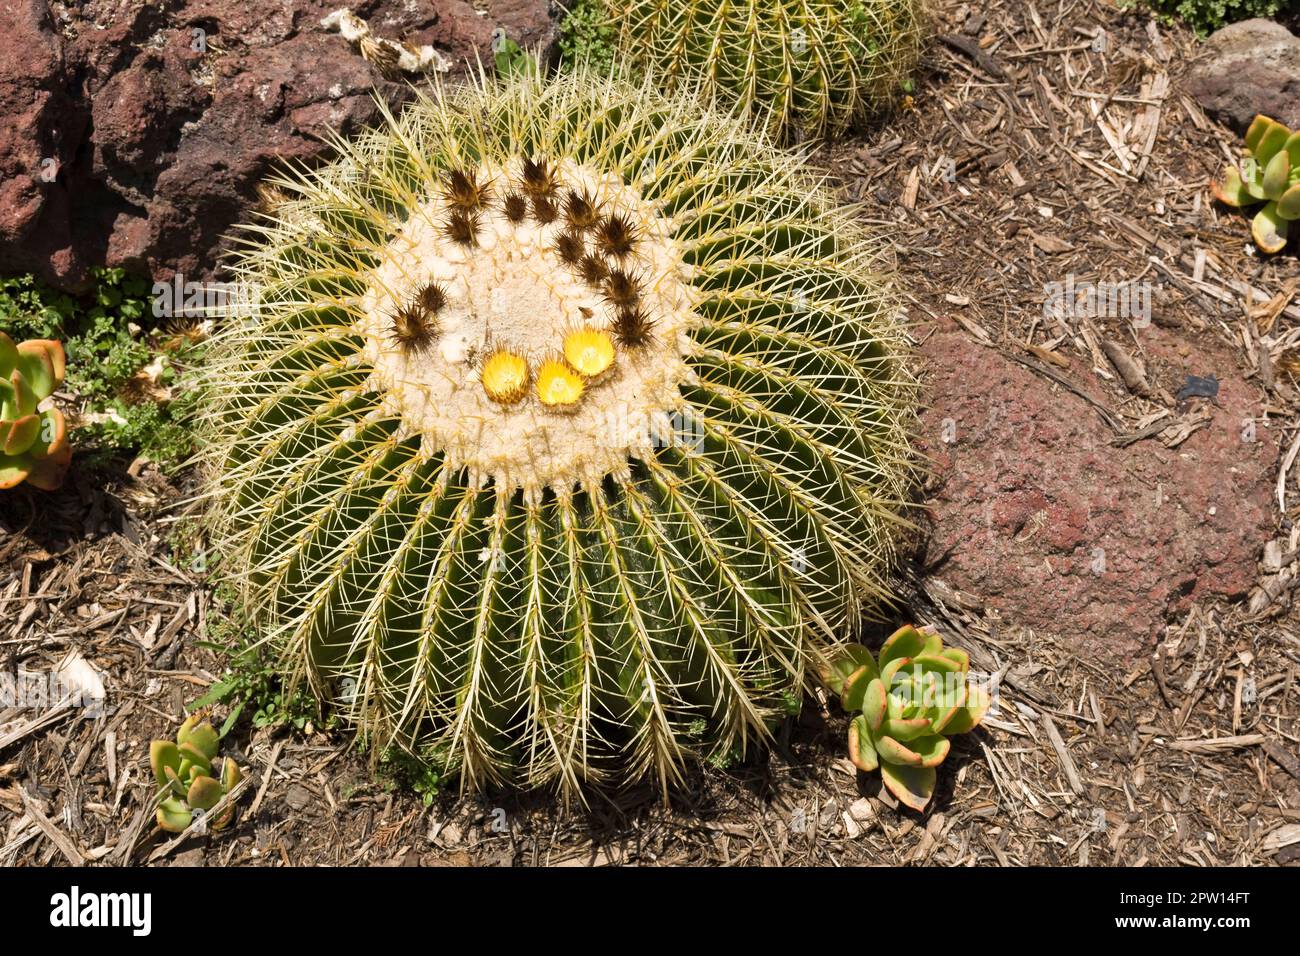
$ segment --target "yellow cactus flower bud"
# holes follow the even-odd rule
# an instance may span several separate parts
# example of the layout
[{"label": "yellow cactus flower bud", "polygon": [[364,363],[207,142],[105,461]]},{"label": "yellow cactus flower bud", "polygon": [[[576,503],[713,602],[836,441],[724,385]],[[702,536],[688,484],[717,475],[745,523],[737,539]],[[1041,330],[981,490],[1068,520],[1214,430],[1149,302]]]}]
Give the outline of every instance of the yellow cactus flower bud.
[{"label": "yellow cactus flower bud", "polygon": [[599,375],[608,369],[614,361],[615,353],[613,341],[606,332],[589,328],[583,328],[569,333],[564,340],[564,355],[570,365],[584,377],[591,378]]},{"label": "yellow cactus flower bud", "polygon": [[536,387],[539,400],[546,406],[571,406],[578,402],[585,390],[582,378],[561,361],[552,359],[543,363],[537,373]]},{"label": "yellow cactus flower bud", "polygon": [[513,405],[522,399],[526,393],[529,379],[528,364],[524,359],[505,350],[498,350],[487,359],[482,370],[482,383],[487,396],[495,402],[506,405]]}]

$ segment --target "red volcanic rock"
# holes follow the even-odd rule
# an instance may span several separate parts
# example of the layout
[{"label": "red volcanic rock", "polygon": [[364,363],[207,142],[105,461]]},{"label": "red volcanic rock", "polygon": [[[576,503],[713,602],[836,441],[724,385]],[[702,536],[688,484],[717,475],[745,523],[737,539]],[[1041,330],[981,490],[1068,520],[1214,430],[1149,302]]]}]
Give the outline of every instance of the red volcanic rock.
[{"label": "red volcanic rock", "polygon": [[[389,82],[337,33],[320,26],[320,19],[345,4],[339,0],[180,0],[156,5],[97,0],[75,5],[16,0],[7,7],[0,39],[0,271],[34,271],[59,288],[83,288],[91,265],[121,266],[163,281],[179,270],[189,279],[210,276],[231,226],[247,218],[257,182],[286,160],[311,164],[327,156],[326,133],[349,135],[375,117],[374,93],[396,103],[407,93],[405,84]],[[525,47],[549,49],[555,34],[546,0],[487,0],[483,16],[466,0],[369,0],[349,5],[380,37],[434,47],[460,72],[491,61],[492,32],[499,27]],[[52,167],[59,175],[46,183],[39,174]]]},{"label": "red volcanic rock", "polygon": [[1210,115],[1240,132],[1244,132],[1256,114],[1263,113],[1293,128],[1300,127],[1300,39],[1279,23],[1263,17],[1230,24],[1212,34],[1205,43],[1188,78],[1188,88]]},{"label": "red volcanic rock", "polygon": [[0,270],[14,271],[32,263],[49,263],[46,272],[78,272],[70,232],[71,195],[65,166],[82,140],[89,114],[68,90],[64,45],[43,0],[16,0],[6,5],[0,37]]},{"label": "red volcanic rock", "polygon": [[[1061,387],[952,328],[942,328],[924,339],[927,409],[922,418],[924,452],[932,457],[938,485],[928,502],[932,527],[924,564],[947,583],[981,598],[1007,622],[1051,633],[1093,658],[1124,663],[1150,647],[1168,621],[1194,599],[1243,597],[1254,582],[1259,552],[1274,525],[1273,486],[1277,456],[1275,437],[1261,416],[1262,397],[1240,377],[1232,352],[1199,346],[1184,360],[1174,334],[1153,326],[1138,331],[1152,384],[1175,395],[1188,374],[1216,374],[1221,382],[1216,404],[1193,398],[1188,414],[1207,409],[1213,418],[1175,449],[1150,438],[1121,449],[1110,444],[1113,434],[1090,405]],[[1065,375],[1087,393],[1111,406],[1123,399],[1100,388],[1092,373],[1073,360]],[[1254,419],[1253,443],[1246,423]]]}]

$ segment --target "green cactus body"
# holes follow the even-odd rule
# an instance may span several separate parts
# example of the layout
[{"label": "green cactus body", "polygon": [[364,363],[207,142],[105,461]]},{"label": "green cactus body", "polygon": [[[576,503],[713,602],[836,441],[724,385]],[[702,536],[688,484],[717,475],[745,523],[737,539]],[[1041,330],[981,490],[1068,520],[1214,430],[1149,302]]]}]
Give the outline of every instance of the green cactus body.
[{"label": "green cactus body", "polygon": [[71,459],[71,449],[62,412],[55,408],[41,410],[39,406],[62,384],[65,368],[65,354],[61,343],[51,340],[31,340],[16,344],[4,333],[0,331],[0,490],[14,487],[24,481],[42,490],[55,490],[62,484]]},{"label": "green cactus body", "polygon": [[1290,222],[1300,219],[1300,133],[1261,114],[1252,123],[1245,136],[1248,154],[1242,165],[1230,165],[1225,168],[1222,182],[1212,185],[1215,198],[1233,207],[1245,208],[1264,203],[1252,218],[1252,237],[1259,248],[1266,253],[1281,252],[1288,239]]},{"label": "green cactus body", "polygon": [[800,166],[742,123],[712,116],[697,103],[581,71],[547,81],[534,73],[433,93],[342,151],[336,164],[279,183],[293,198],[253,234],[238,270],[258,303],[254,317],[221,332],[209,371],[208,421],[218,546],[291,682],[305,678],[382,748],[393,744],[436,759],[470,791],[498,782],[579,792],[583,782],[654,778],[666,791],[690,761],[731,754],[763,738],[859,614],[881,598],[911,469],[907,438],[914,388],[895,311],[874,274],[868,240]]},{"label": "green cactus body", "polygon": [[618,56],[667,86],[700,84],[704,91],[758,112],[775,135],[782,138],[822,137],[835,134],[896,99],[917,62],[925,18],[921,0],[676,0],[603,0],[615,36]]},{"label": "green cactus body", "polygon": [[849,727],[849,755],[856,766],[865,772],[880,770],[884,783],[899,801],[915,810],[923,810],[932,796],[937,776],[936,769],[950,752],[949,736],[973,730],[982,720],[991,703],[987,690],[968,681],[969,657],[963,650],[944,647],[940,636],[931,629],[904,626],[888,638],[875,658],[866,648],[854,645],[842,652],[823,673],[823,680],[838,694],[845,709],[855,713]]}]

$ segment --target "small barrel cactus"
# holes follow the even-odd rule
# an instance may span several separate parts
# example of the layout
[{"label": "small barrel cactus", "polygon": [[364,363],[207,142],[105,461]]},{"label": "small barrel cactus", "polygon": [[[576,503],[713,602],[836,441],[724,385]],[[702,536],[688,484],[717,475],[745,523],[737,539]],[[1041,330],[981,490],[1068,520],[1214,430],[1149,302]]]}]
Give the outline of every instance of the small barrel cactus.
[{"label": "small barrel cactus", "polygon": [[617,0],[601,0],[615,38],[616,57],[666,85],[699,85],[703,91],[761,114],[774,134],[783,138],[816,138],[833,135],[898,98],[917,61],[925,18],[922,0]]},{"label": "small barrel cactus", "polygon": [[1249,153],[1240,165],[1229,165],[1225,168],[1223,181],[1212,186],[1215,197],[1229,206],[1243,208],[1265,203],[1253,216],[1252,235],[1257,246],[1265,253],[1279,253],[1287,244],[1290,222],[1300,218],[1300,131],[1293,131],[1284,125],[1263,115],[1257,115],[1249,128],[1244,139]]},{"label": "small barrel cactus", "polygon": [[28,340],[16,345],[8,335],[0,331],[0,489],[13,488],[24,481],[42,490],[54,490],[61,486],[69,466],[72,454],[63,414],[56,408],[40,409],[39,405],[61,385],[65,370],[65,354],[61,343],[51,340]]},{"label": "small barrel cactus", "polygon": [[578,792],[583,783],[653,777],[666,791],[696,759],[727,759],[769,735],[861,612],[881,598],[912,470],[907,442],[914,390],[896,310],[876,276],[867,238],[798,163],[741,122],[712,116],[696,102],[581,71],[546,80],[533,69],[499,85],[488,81],[433,93],[341,150],[336,163],[280,182],[289,198],[255,234],[237,268],[257,308],[214,338],[206,404],[217,549],[291,682],[306,678],[381,749],[394,744],[437,763],[468,791],[501,782]]},{"label": "small barrel cactus", "polygon": [[[150,746],[150,764],[160,791],[156,818],[158,826],[166,831],[180,833],[190,826],[195,811],[208,812],[243,778],[238,766],[230,756],[222,759],[220,769],[213,773],[219,747],[219,736],[211,724],[192,714],[179,728],[175,741],[153,740]],[[210,826],[215,830],[223,829],[231,822],[234,806],[227,805]]]},{"label": "small barrel cactus", "polygon": [[849,712],[857,712],[850,723],[848,738],[850,759],[864,773],[880,769],[885,785],[901,803],[919,811],[928,806],[936,781],[936,770],[951,749],[948,737],[974,729],[981,722],[991,702],[987,689],[969,682],[969,657],[964,650],[944,647],[941,637],[931,629],[905,626],[888,637],[875,658],[864,646],[848,647],[822,675]]}]

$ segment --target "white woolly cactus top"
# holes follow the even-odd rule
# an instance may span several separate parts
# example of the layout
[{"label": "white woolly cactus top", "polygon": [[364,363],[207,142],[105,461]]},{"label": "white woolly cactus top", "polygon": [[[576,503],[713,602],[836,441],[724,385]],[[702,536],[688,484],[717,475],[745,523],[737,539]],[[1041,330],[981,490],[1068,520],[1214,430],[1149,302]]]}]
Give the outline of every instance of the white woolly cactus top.
[{"label": "white woolly cactus top", "polygon": [[[691,347],[686,333],[693,316],[687,269],[666,221],[623,179],[564,159],[548,170],[532,196],[522,157],[502,166],[453,172],[448,178],[473,187],[468,196],[453,196],[445,179],[443,193],[420,205],[383,250],[380,263],[368,277],[356,328],[367,340],[361,356],[373,370],[370,384],[384,397],[383,409],[398,415],[406,432],[420,435],[429,454],[443,452],[453,464],[506,493],[521,488],[534,499],[548,486],[560,493],[597,484],[608,474],[626,475],[629,458],[652,454],[652,438],[671,429],[669,414],[682,405],[679,386],[690,373],[681,356]],[[494,397],[485,376],[487,359],[501,351],[523,359],[534,383],[547,360],[563,362],[566,338],[585,330],[605,334],[616,349],[614,361],[571,402],[548,405],[535,389]],[[610,249],[610,223],[626,231],[626,248]],[[628,328],[629,311],[648,327]],[[544,161],[527,158],[535,172]]]}]

